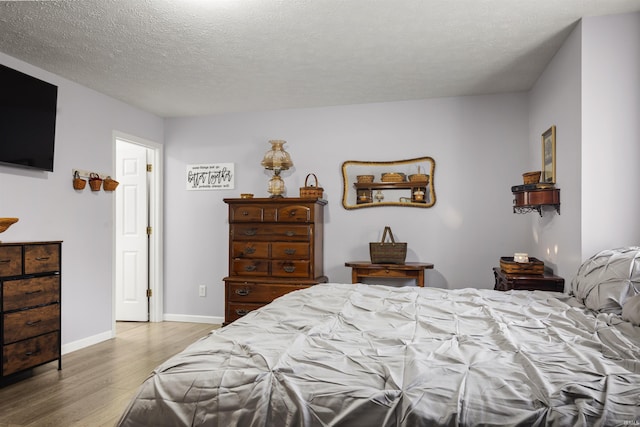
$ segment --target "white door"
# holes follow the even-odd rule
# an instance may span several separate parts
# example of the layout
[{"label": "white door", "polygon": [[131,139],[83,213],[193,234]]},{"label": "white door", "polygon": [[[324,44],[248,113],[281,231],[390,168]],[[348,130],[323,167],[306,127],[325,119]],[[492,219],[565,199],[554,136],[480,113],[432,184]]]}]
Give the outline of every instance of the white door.
[{"label": "white door", "polygon": [[148,187],[147,176],[147,148],[142,146],[117,139],[116,144],[116,180],[120,183],[115,194],[116,213],[115,217],[116,243],[115,278],[116,320],[123,321],[149,321],[149,305],[147,293],[149,286],[149,244],[147,230],[149,222]]}]

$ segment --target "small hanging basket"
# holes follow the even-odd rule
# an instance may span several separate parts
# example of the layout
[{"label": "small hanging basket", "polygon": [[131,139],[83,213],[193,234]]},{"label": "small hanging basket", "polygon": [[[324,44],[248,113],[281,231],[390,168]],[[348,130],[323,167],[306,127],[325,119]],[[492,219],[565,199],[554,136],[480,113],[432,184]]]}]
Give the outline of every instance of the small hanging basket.
[{"label": "small hanging basket", "polygon": [[[306,176],[304,186],[300,188],[300,198],[322,198],[323,194],[323,188],[318,186],[318,181],[316,175],[311,173]],[[311,185],[307,182],[312,175],[315,181],[315,185]]]},{"label": "small hanging basket", "polygon": [[100,178],[98,174],[94,173],[90,173],[89,178],[89,184],[92,191],[99,191],[102,185],[103,180]]},{"label": "small hanging basket", "polygon": [[109,176],[107,176],[104,181],[103,183],[103,187],[104,191],[114,191],[120,183],[118,181],[114,180]]},{"label": "small hanging basket", "polygon": [[[390,228],[389,226],[385,226],[382,238],[380,242],[370,242],[370,256],[372,264],[403,264],[405,263],[407,248],[407,243],[396,243]],[[387,232],[392,243],[385,242],[387,234]]]},{"label": "small hanging basket", "polygon": [[86,180],[80,178],[79,172],[77,170],[74,172],[73,187],[74,189],[78,190],[82,190],[85,188],[86,184]]}]

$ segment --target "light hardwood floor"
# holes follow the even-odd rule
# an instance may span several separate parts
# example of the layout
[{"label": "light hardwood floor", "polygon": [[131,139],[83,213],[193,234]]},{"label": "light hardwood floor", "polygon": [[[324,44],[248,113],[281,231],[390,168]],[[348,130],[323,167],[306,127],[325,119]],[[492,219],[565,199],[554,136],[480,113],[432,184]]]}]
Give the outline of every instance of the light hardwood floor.
[{"label": "light hardwood floor", "polygon": [[42,426],[87,427],[114,426],[127,404],[142,382],[157,365],[217,327],[218,325],[175,322],[144,323],[117,322],[116,338],[62,356],[62,371],[57,371],[57,361],[34,369],[32,376],[10,385],[0,388],[0,427],[38,427]]}]

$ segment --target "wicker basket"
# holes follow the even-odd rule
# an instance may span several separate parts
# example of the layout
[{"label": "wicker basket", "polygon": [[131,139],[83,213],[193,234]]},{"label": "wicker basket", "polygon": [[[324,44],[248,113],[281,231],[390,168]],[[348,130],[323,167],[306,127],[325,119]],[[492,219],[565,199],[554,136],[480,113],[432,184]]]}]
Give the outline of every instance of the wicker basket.
[{"label": "wicker basket", "polygon": [[425,174],[413,174],[408,177],[410,182],[426,182],[428,185],[430,178],[430,176]]},{"label": "wicker basket", "polygon": [[104,191],[114,191],[120,183],[118,181],[114,180],[109,176],[107,176],[104,181],[103,183],[103,187]]},{"label": "wicker basket", "polygon": [[[380,242],[370,242],[370,256],[372,264],[404,264],[407,250],[407,243],[396,243],[390,228],[389,226],[385,226],[382,238]],[[385,242],[387,234],[387,232],[392,243]]]},{"label": "wicker basket", "polygon": [[374,180],[374,175],[357,175],[356,178],[358,183],[372,183]]},{"label": "wicker basket", "polygon": [[513,257],[500,257],[500,267],[505,273],[510,274],[540,275],[544,274],[544,263],[536,258],[529,257],[529,262],[523,263],[515,262]]},{"label": "wicker basket", "polygon": [[402,182],[406,181],[406,176],[404,173],[400,173],[394,172],[396,173],[383,173],[381,176],[381,181],[384,182]]},{"label": "wicker basket", "polygon": [[99,191],[102,185],[102,180],[97,173],[90,173],[89,180],[89,184],[92,191]]},{"label": "wicker basket", "polygon": [[[318,186],[318,181],[316,175],[311,173],[306,176],[304,186],[300,188],[300,198],[322,198],[323,194],[323,188]],[[313,177],[315,181],[315,185],[309,185],[308,181],[310,176],[314,176]]]},{"label": "wicker basket", "polygon": [[74,175],[73,184],[73,188],[77,190],[82,190],[85,188],[86,184],[86,180],[80,178],[79,172],[75,170]]},{"label": "wicker basket", "polygon": [[523,180],[524,184],[535,184],[539,182],[540,180],[541,175],[541,171],[535,171],[531,172],[528,172],[523,174]]}]

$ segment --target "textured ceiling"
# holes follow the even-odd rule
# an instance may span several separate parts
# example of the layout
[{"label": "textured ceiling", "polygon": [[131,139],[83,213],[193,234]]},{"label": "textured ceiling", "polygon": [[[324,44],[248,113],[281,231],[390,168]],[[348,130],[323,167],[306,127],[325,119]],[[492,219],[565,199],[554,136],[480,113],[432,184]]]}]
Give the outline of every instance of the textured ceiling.
[{"label": "textured ceiling", "polygon": [[580,17],[640,11],[640,0],[81,0],[69,1],[0,1],[0,51],[6,54],[163,117],[186,116],[233,112],[340,105],[529,90]]}]

